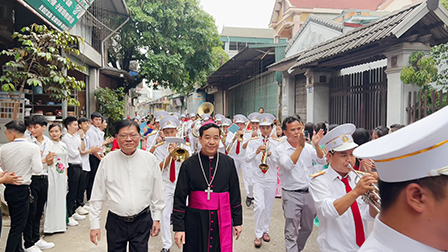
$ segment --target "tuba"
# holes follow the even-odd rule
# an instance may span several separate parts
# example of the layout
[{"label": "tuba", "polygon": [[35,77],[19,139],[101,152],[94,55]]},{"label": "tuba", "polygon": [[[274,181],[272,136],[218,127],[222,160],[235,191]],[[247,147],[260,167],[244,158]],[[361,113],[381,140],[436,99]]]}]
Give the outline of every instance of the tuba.
[{"label": "tuba", "polygon": [[201,104],[198,110],[197,114],[198,118],[194,125],[193,124],[192,133],[194,137],[198,137],[199,135],[199,129],[202,123],[202,116],[205,114],[207,114],[211,116],[214,110],[214,108],[213,104],[209,102],[204,102],[206,103]]},{"label": "tuba", "polygon": [[263,173],[266,173],[268,171],[269,167],[267,164],[267,160],[269,144],[269,140],[267,143],[266,141],[266,147],[265,151],[264,151],[262,156],[261,163],[259,166],[259,167]]},{"label": "tuba", "polygon": [[[379,191],[378,187],[374,184],[371,185],[375,188],[375,191],[370,191],[366,192],[367,193],[362,196],[363,201],[369,204],[379,213],[380,213],[381,205],[381,199],[377,191]],[[348,166],[356,175],[358,179],[361,179],[362,177],[353,167],[351,164],[348,164]],[[372,197],[371,198],[370,192],[377,198],[377,200]]]}]

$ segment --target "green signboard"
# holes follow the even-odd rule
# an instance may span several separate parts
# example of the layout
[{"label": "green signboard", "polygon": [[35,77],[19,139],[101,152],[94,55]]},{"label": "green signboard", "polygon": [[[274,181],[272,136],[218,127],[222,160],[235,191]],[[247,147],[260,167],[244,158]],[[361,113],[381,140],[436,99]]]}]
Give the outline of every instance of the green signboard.
[{"label": "green signboard", "polygon": [[71,29],[82,16],[85,12],[90,6],[94,0],[23,0],[31,6],[44,17],[53,24],[60,29],[64,31]]}]

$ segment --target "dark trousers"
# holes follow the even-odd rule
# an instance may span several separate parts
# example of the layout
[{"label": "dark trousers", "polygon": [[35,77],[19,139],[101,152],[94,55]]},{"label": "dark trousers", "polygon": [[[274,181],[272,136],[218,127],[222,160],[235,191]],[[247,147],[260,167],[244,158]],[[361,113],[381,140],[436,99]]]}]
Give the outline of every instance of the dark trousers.
[{"label": "dark trousers", "polygon": [[153,223],[153,221],[149,212],[141,215],[137,217],[131,222],[127,222],[109,211],[106,224],[106,229],[108,252],[125,252],[129,242],[129,252],[148,252],[148,243]]},{"label": "dark trousers", "polygon": [[11,222],[11,226],[8,237],[5,252],[16,252],[18,251],[23,252],[22,243],[22,233],[24,232],[27,222],[30,203],[30,190],[28,185],[22,185],[18,186],[12,185],[7,185],[4,194],[6,202],[7,201],[9,209]]},{"label": "dark trousers", "polygon": [[78,188],[78,190],[76,198],[76,208],[80,206],[84,206],[84,193],[86,189],[88,174],[90,173],[86,171],[82,171],[81,173],[80,180]]},{"label": "dark trousers", "polygon": [[89,154],[89,161],[91,170],[88,177],[86,191],[87,196],[87,200],[90,200],[92,190],[95,177],[100,161],[98,158],[91,154]]},{"label": "dark trousers", "polygon": [[30,205],[27,223],[24,232],[25,248],[28,248],[34,245],[40,238],[40,222],[43,212],[45,204],[47,200],[48,192],[48,177],[45,175],[40,175],[38,176],[32,176],[32,181],[30,185],[31,194],[34,198],[30,203]]},{"label": "dark trousers", "polygon": [[76,202],[79,189],[82,172],[82,166],[79,164],[70,164],[69,162],[68,172],[67,170],[68,178],[68,192],[66,197],[67,205],[67,210],[70,217],[74,214],[77,207]]}]

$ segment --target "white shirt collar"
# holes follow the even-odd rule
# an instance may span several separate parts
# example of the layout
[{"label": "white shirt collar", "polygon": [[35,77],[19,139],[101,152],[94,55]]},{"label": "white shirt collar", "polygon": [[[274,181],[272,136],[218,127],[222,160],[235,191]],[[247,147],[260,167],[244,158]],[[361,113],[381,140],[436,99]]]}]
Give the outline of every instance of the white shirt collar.
[{"label": "white shirt collar", "polygon": [[[339,173],[338,174],[330,164],[326,172],[332,181],[333,180],[337,179],[340,180],[343,178]],[[353,171],[351,171],[346,175],[349,176],[350,181],[355,181],[356,175]]]},{"label": "white shirt collar", "polygon": [[441,251],[434,248],[415,240],[410,238],[395,230],[385,224],[379,220],[378,215],[375,219],[374,228],[372,234],[381,244],[386,244],[391,251],[414,251],[437,252]]}]

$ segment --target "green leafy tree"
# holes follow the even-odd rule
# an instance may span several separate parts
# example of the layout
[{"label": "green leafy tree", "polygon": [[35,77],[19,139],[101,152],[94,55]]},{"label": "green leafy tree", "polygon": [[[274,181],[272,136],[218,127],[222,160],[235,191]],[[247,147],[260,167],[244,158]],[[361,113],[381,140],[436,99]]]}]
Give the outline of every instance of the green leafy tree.
[{"label": "green leafy tree", "polygon": [[430,56],[425,56],[424,52],[420,51],[416,51],[411,54],[409,58],[409,66],[404,68],[401,72],[400,78],[404,83],[411,84],[415,84],[420,87],[424,89],[428,88],[427,84],[437,80],[438,73],[438,69],[435,65],[435,60]]},{"label": "green leafy tree", "polygon": [[[19,90],[19,97],[20,97],[26,84],[33,86],[40,86],[49,92],[52,98],[59,101],[66,100],[70,104],[74,104],[79,105],[79,102],[70,96],[72,90],[81,90],[86,84],[82,81],[78,81],[73,77],[67,75],[65,71],[74,69],[75,70],[83,71],[84,67],[80,66],[73,62],[68,58],[62,55],[62,53],[79,55],[79,51],[73,46],[84,42],[83,38],[72,36],[68,33],[48,29],[45,25],[32,24],[31,26],[22,28],[20,31],[13,34],[13,39],[17,39],[21,46],[0,52],[1,55],[6,55],[12,59],[6,63],[7,67],[0,78],[2,85],[2,90],[9,92]],[[13,120],[17,119],[19,99],[17,99],[14,108]]]},{"label": "green leafy tree", "polygon": [[112,37],[108,49],[108,56],[110,63],[116,66],[120,65],[122,69],[129,70],[130,62],[135,60],[140,64],[139,75],[135,82],[127,88],[133,87],[144,78],[158,82],[159,86],[168,87],[179,93],[186,93],[192,90],[195,86],[205,84],[207,76],[217,69],[221,65],[222,59],[216,60],[215,56],[220,55],[219,50],[223,51],[217,28],[212,17],[201,8],[197,0],[127,0],[127,5],[131,13],[131,19],[120,31],[118,35]]},{"label": "green leafy tree", "polygon": [[123,92],[124,88],[122,87],[115,90],[112,90],[106,87],[107,88],[100,88],[94,91],[94,95],[96,98],[99,105],[99,109],[98,112],[102,114],[102,115],[111,119],[114,121],[118,121],[122,119],[124,114],[124,104],[125,106],[124,99],[125,93]]}]

